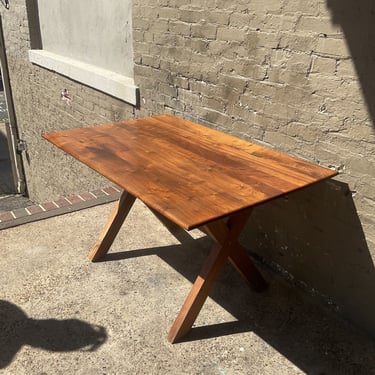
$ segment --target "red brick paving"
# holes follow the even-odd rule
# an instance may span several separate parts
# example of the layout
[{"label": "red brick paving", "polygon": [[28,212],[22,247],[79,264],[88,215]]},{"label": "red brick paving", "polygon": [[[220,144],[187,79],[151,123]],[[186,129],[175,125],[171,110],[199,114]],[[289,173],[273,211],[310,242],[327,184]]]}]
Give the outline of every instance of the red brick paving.
[{"label": "red brick paving", "polygon": [[90,192],[85,192],[81,194],[78,195],[85,201],[88,201],[96,198],[95,195]]},{"label": "red brick paving", "polygon": [[57,208],[57,205],[53,202],[45,202],[40,205],[45,211],[49,211],[53,210]]},{"label": "red brick paving", "polygon": [[77,204],[82,202],[84,200],[79,196],[70,196],[72,197],[68,197],[67,200],[73,205]]},{"label": "red brick paving", "polygon": [[12,212],[15,217],[16,219],[17,217],[17,219],[22,217],[29,216],[29,213],[24,209],[26,208],[19,208],[12,211]]},{"label": "red brick paving", "polygon": [[85,192],[67,198],[63,197],[54,201],[28,206],[24,208],[18,208],[11,211],[4,212],[0,214],[0,229],[2,229],[20,224],[69,212],[84,208],[95,206],[95,205],[110,202],[117,199],[121,191],[115,186],[111,186],[101,189],[97,189],[91,192]]},{"label": "red brick paving", "polygon": [[29,206],[24,209],[30,213],[30,215],[36,214],[44,211],[43,210],[39,205],[31,205],[33,206]]},{"label": "red brick paving", "polygon": [[11,212],[7,212],[0,214],[0,222],[2,222],[9,221],[14,219],[14,217]]},{"label": "red brick paving", "polygon": [[59,207],[65,207],[71,204],[66,198],[63,198],[59,199],[53,202]]}]

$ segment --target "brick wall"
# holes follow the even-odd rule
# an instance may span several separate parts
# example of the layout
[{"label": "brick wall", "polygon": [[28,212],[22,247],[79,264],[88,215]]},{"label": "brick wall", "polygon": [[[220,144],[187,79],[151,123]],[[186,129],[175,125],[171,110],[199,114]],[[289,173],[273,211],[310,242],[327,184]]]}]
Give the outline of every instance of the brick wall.
[{"label": "brick wall", "polygon": [[[140,89],[141,101],[138,109],[30,64],[26,56],[30,41],[27,13],[24,0],[13,1],[9,10],[2,9],[3,22],[19,127],[29,145],[29,161],[24,160],[31,197],[42,200],[82,190],[91,190],[104,182],[85,168],[41,140],[39,135],[46,131],[166,112],[173,113],[338,170],[340,174],[335,180],[323,183],[258,208],[242,240],[260,256],[340,312],[375,335],[375,273],[374,269],[375,249],[375,146],[374,108],[375,92],[373,63],[375,54],[372,44],[374,37],[375,6],[369,1],[356,5],[350,0],[249,0],[245,1],[217,0],[198,1],[164,0],[133,0],[133,24],[135,80]],[[67,88],[73,96],[72,106],[67,106],[60,98],[61,88]]]},{"label": "brick wall", "polygon": [[327,304],[375,334],[375,274],[373,265],[375,257],[375,151],[374,102],[375,98],[373,61],[375,54],[371,45],[375,6],[369,4],[353,5],[351,1],[288,0],[218,1],[160,1],[135,1],[133,17],[136,75],[142,98],[141,114],[170,112],[309,160],[338,170],[340,174],[334,181],[330,181],[258,208],[243,240],[258,254],[299,284],[324,300]]}]

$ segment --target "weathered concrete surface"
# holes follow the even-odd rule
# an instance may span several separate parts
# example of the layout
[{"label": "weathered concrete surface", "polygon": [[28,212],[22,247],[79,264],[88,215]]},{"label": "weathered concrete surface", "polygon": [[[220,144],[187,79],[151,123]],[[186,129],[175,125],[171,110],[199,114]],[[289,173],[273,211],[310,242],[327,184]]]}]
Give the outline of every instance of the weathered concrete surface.
[{"label": "weathered concrete surface", "polygon": [[185,342],[173,345],[167,342],[166,335],[209,248],[209,241],[194,232],[195,242],[188,240],[181,244],[171,236],[143,205],[136,204],[105,262],[90,263],[86,256],[113,206],[110,204],[1,231],[0,284],[0,374],[193,374],[223,375],[246,374],[375,374],[374,360],[375,344],[344,322],[304,298],[273,274],[262,267],[262,271],[270,284],[269,290],[261,294],[253,293],[228,265],[198,318],[195,328]]},{"label": "weathered concrete surface", "polygon": [[[58,0],[50,0],[38,4],[43,49],[57,54],[75,59],[129,77],[133,77],[131,8],[132,2],[128,0],[112,0],[110,4],[103,2],[98,2],[94,8],[90,0],[81,1],[73,8]],[[112,26],[106,29],[105,33],[96,33],[97,29],[109,24]],[[56,24],[56,18],[60,21]]]}]

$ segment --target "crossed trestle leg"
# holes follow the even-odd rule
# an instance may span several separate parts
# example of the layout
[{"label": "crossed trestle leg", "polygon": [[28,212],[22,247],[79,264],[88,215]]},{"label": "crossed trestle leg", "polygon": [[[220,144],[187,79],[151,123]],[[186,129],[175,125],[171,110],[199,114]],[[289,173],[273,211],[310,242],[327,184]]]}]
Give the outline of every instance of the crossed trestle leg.
[{"label": "crossed trestle leg", "polygon": [[[187,298],[172,326],[168,336],[168,340],[173,343],[181,339],[191,329],[221,270],[228,259],[250,286],[256,291],[260,291],[266,288],[267,284],[248,256],[245,249],[240,245],[237,239],[247,221],[252,210],[245,210],[232,215],[226,223],[221,219],[208,224],[200,228],[204,232],[212,238],[215,242],[211,251],[196,280],[193,285]],[[89,254],[89,259],[95,261],[104,257],[108,251],[135,201],[136,198],[128,192],[124,191],[117,205],[111,214],[99,238]],[[164,224],[166,220],[161,220]]]},{"label": "crossed trestle leg", "polygon": [[111,214],[99,238],[89,253],[88,257],[91,261],[95,261],[100,259],[104,257],[107,253],[120,229],[122,225],[134,203],[136,198],[131,194],[125,191],[124,191],[120,197],[117,205]]},{"label": "crossed trestle leg", "polygon": [[238,213],[231,216],[227,224],[222,220],[215,221],[204,226],[200,229],[212,238],[215,242],[209,255],[190,291],[190,292],[183,305],[169,332],[168,339],[172,344],[179,340],[190,331],[220,272],[228,259],[254,291],[263,291],[267,286],[267,284],[248,256],[245,249],[240,245],[237,239],[247,221],[251,211],[247,210]]}]

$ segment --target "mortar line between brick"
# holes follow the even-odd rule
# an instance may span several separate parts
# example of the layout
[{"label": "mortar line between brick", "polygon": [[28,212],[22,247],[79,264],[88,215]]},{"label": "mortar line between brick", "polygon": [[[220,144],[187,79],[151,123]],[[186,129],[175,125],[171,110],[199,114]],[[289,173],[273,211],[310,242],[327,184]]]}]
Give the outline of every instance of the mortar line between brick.
[{"label": "mortar line between brick", "polygon": [[65,198],[70,205],[73,205],[73,203],[67,198]]},{"label": "mortar line between brick", "polygon": [[30,211],[29,211],[27,207],[26,206],[25,211],[29,214],[27,215],[32,215]]}]

